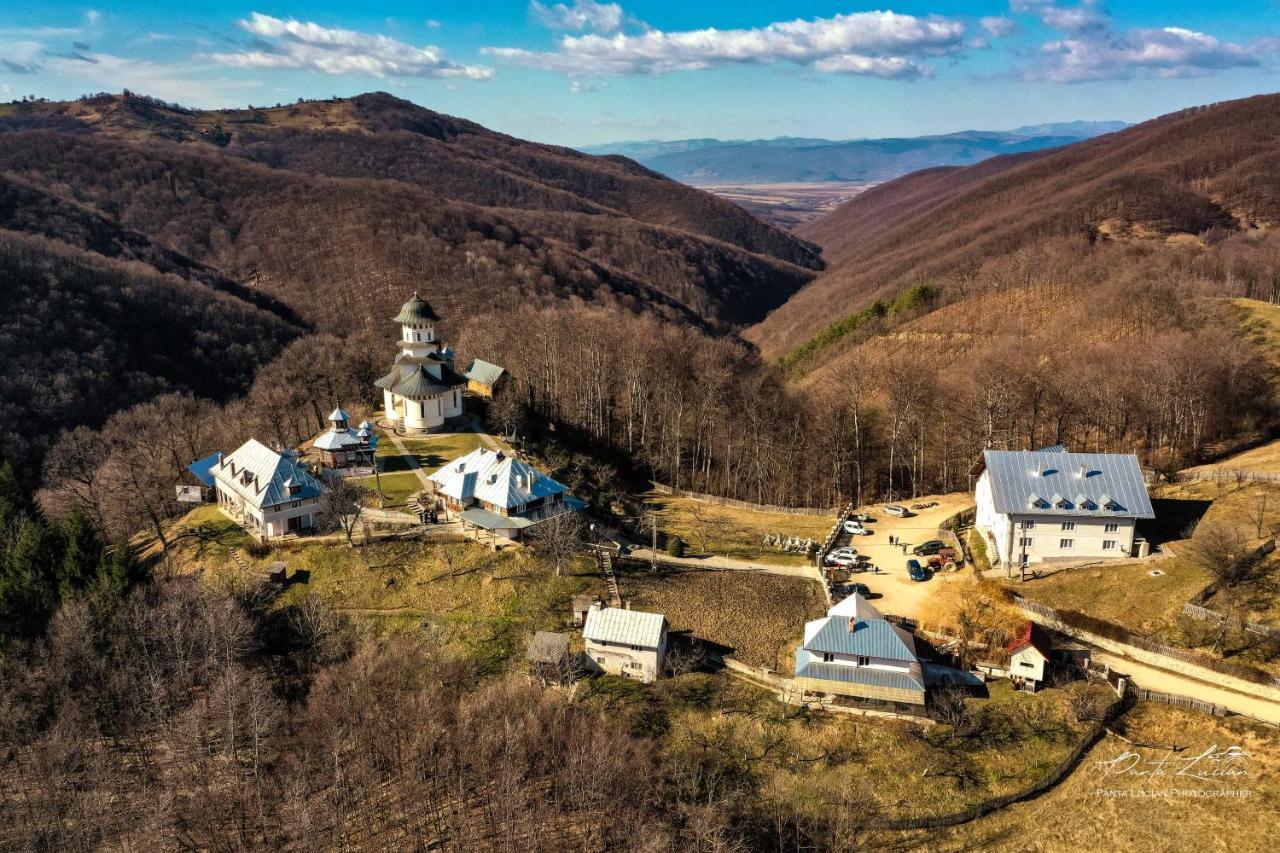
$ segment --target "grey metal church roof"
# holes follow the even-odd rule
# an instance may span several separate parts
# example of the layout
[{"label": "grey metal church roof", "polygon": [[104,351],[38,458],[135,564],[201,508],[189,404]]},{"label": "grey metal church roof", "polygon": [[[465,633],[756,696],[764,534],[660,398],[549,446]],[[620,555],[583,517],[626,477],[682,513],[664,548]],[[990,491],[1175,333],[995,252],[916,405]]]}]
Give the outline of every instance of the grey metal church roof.
[{"label": "grey metal church roof", "polygon": [[1136,456],[1132,454],[1094,454],[1054,451],[1011,451],[985,450],[984,457],[986,472],[990,479],[995,510],[1002,514],[1095,517],[1153,518],[1154,512]]},{"label": "grey metal church roof", "polygon": [[402,306],[398,315],[392,321],[403,324],[424,324],[440,320],[430,305],[415,292],[411,298]]}]

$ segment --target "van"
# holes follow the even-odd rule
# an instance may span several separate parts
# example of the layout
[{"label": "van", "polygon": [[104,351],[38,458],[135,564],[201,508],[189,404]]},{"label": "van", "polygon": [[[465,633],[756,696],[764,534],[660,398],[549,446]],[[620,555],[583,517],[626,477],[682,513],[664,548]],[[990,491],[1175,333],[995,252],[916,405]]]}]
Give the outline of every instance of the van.
[{"label": "van", "polygon": [[883,506],[884,512],[888,515],[900,518],[904,518],[908,516],[909,512],[906,507],[894,504],[887,504]]}]

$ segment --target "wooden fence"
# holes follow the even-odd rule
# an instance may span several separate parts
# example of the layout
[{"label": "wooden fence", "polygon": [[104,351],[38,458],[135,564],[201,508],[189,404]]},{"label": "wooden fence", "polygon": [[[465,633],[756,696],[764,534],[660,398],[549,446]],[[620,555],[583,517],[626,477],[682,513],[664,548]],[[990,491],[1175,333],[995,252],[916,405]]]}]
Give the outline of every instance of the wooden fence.
[{"label": "wooden fence", "polygon": [[[1183,613],[1192,618],[1203,621],[1211,621],[1221,623],[1226,621],[1226,615],[1214,610],[1190,602],[1183,605]],[[1245,622],[1242,626],[1246,631],[1264,636],[1269,636],[1280,634],[1280,628],[1256,622]]]},{"label": "wooden fence", "polygon": [[[1107,640],[1211,671],[1240,681],[1253,683],[1274,692],[1279,678],[1256,667],[1224,661],[1194,650],[1169,646],[1130,632],[1121,626],[1072,611],[1060,611],[1012,593],[1015,604],[1052,622],[1097,636],[1100,642]],[[1241,686],[1232,688],[1246,693],[1251,692]]]},{"label": "wooden fence", "polygon": [[792,507],[757,504],[751,502],[683,490],[667,485],[651,481],[653,490],[662,494],[702,501],[726,507],[778,514],[801,515],[827,515],[837,512],[836,508]]},{"label": "wooden fence", "polygon": [[1280,482],[1280,473],[1235,469],[1220,468],[1198,471],[1186,471],[1178,472],[1175,476],[1175,482],[1205,481],[1226,482],[1238,484],[1252,482]]},{"label": "wooden fence", "polygon": [[1126,691],[1137,700],[1161,703],[1172,706],[1184,708],[1220,717],[1226,717],[1230,712],[1226,707],[1190,697],[1149,690],[1135,686],[1126,679]]}]

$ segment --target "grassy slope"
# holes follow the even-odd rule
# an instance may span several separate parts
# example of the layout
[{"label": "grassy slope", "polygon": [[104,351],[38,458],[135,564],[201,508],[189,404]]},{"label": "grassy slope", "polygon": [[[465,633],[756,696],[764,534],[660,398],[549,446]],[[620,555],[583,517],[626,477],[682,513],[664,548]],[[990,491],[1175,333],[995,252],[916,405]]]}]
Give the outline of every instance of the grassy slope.
[{"label": "grassy slope", "polygon": [[[677,534],[685,541],[687,554],[697,553],[701,544],[700,529],[709,530],[706,552],[735,559],[793,566],[805,565],[807,559],[802,555],[788,554],[762,543],[766,534],[823,540],[834,522],[834,517],[767,513],[721,506],[701,501],[649,492],[644,499],[658,517],[660,529],[668,535]],[[700,513],[705,521],[699,522],[693,514]]]}]

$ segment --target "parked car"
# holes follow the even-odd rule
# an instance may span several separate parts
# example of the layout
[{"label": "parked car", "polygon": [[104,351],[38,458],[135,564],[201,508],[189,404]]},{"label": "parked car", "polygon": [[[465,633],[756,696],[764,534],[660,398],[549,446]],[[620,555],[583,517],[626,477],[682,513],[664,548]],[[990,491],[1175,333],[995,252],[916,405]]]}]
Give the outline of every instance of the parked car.
[{"label": "parked car", "polygon": [[876,521],[875,517],[864,513],[856,514],[851,516],[851,520],[864,524],[869,523],[873,523]]},{"label": "parked car", "polygon": [[955,548],[949,546],[941,549],[938,554],[944,562],[955,562],[957,559],[957,552]]},{"label": "parked car", "polygon": [[853,520],[849,520],[844,523],[843,528],[844,532],[854,535],[870,535],[871,531],[865,528],[860,522]]},{"label": "parked car", "polygon": [[843,548],[831,552],[827,555],[824,562],[828,565],[834,565],[844,567],[852,567],[856,565],[858,558],[855,550],[847,548]]},{"label": "parked car", "polygon": [[921,563],[914,559],[907,561],[907,566],[910,579],[914,581],[924,581],[929,579],[929,573]]},{"label": "parked car", "polygon": [[868,586],[862,583],[853,583],[850,592],[859,594],[865,598],[870,596],[871,592]]},{"label": "parked car", "polygon": [[910,514],[906,507],[895,504],[886,504],[883,508],[885,513],[892,516],[900,518],[904,518],[910,515]]},{"label": "parked car", "polygon": [[931,540],[916,546],[911,551],[917,556],[929,556],[937,554],[945,547],[945,543],[940,540]]}]

